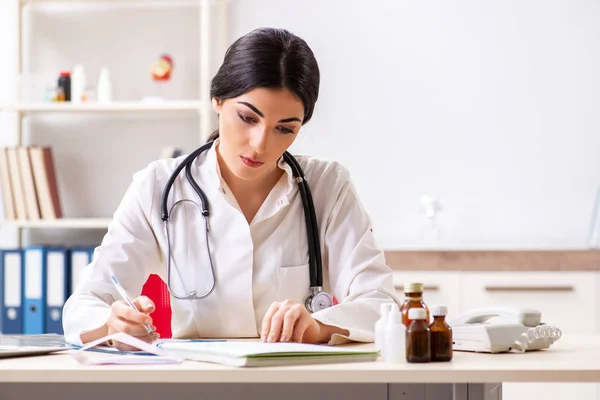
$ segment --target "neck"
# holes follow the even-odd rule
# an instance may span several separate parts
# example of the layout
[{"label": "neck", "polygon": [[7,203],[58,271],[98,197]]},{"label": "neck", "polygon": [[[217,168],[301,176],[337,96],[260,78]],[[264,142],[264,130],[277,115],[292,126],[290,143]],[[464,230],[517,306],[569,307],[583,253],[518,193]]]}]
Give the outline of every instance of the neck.
[{"label": "neck", "polygon": [[264,174],[259,178],[255,180],[244,180],[237,177],[233,174],[222,158],[217,147],[217,158],[221,174],[231,191],[235,194],[239,193],[243,193],[248,196],[259,195],[270,192],[280,178],[284,171],[278,168],[277,164],[275,164]]}]

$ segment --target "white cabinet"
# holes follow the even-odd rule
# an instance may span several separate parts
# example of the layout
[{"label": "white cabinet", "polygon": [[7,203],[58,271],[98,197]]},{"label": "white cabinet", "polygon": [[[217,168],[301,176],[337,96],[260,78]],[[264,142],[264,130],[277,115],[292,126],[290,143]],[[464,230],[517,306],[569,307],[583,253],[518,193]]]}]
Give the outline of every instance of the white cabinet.
[{"label": "white cabinet", "polygon": [[[600,272],[586,272],[554,271],[438,271],[406,271],[396,270],[393,275],[399,298],[403,299],[402,286],[404,282],[422,282],[425,286],[424,300],[427,305],[443,304],[448,306],[450,318],[459,313],[476,308],[492,306],[530,307],[542,311],[542,322],[559,327],[565,334],[600,334]],[[600,400],[600,385],[595,384],[537,383],[504,383],[503,388],[503,400],[529,400],[533,399],[558,400],[570,399],[585,400]]]},{"label": "white cabinet", "polygon": [[[542,311],[542,322],[559,327],[566,334],[595,334],[597,327],[596,272],[532,271],[507,272],[470,272],[461,274],[460,283],[459,310],[466,310],[472,308],[498,305],[520,307],[530,307]],[[577,399],[582,400],[597,400],[597,384],[531,383],[505,383],[503,387],[503,400],[527,400],[538,398],[549,400]]]},{"label": "white cabinet", "polygon": [[520,272],[506,271],[504,272],[471,272],[461,274],[460,279],[461,294],[459,300],[459,309],[463,311],[474,308],[499,305],[513,307],[528,307],[538,309],[542,314],[542,322],[559,327],[564,333],[583,334],[591,334],[596,332],[596,304],[593,300],[596,292],[595,272],[570,272],[552,271]]}]

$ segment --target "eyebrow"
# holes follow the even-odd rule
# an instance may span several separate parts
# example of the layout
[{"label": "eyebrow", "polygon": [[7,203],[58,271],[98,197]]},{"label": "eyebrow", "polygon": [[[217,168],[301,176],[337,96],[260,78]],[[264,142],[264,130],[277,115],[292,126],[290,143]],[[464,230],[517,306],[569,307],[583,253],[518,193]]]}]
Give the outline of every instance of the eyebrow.
[{"label": "eyebrow", "polygon": [[[253,105],[249,103],[240,101],[238,103],[246,106],[256,113],[257,114],[262,118],[264,118],[264,114]],[[301,118],[295,117],[292,117],[288,118],[282,119],[277,122],[282,123],[284,123],[297,121],[298,122],[302,122]]]}]

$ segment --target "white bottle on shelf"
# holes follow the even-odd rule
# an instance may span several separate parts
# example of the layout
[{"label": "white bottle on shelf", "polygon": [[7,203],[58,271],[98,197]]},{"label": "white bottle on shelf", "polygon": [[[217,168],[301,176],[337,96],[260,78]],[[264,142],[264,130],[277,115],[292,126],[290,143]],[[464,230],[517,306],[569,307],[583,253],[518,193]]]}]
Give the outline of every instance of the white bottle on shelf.
[{"label": "white bottle on shelf", "polygon": [[374,344],[376,349],[380,352],[380,359],[383,360],[384,358],[383,352],[384,348],[384,335],[390,310],[394,303],[384,303],[380,305],[380,318],[375,324],[374,330],[375,336],[375,340]]},{"label": "white bottle on shelf", "polygon": [[401,363],[406,362],[406,328],[402,321],[402,316],[397,305],[394,305],[390,311],[384,335],[384,361],[392,363]]},{"label": "white bottle on shelf", "polygon": [[86,74],[83,65],[79,64],[74,66],[71,76],[71,101],[75,104],[79,104],[83,102],[82,100],[84,95],[87,82],[86,81]]},{"label": "white bottle on shelf", "polygon": [[97,101],[100,103],[108,103],[112,101],[112,84],[110,78],[109,72],[107,68],[102,68],[100,74],[97,87]]}]

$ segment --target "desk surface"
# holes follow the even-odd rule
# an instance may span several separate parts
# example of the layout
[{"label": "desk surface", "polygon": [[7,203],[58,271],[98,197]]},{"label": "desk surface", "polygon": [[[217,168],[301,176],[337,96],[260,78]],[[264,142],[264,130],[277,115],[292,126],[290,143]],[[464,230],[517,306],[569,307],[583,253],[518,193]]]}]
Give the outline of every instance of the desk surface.
[{"label": "desk surface", "polygon": [[[548,350],[527,353],[485,354],[454,352],[453,362],[420,364],[391,364],[380,362],[268,368],[234,368],[213,364],[194,362],[185,362],[179,365],[99,366],[82,366],[67,352],[59,354],[33,357],[4,359],[0,360],[0,382],[102,382],[157,383],[161,382],[230,383],[289,383],[293,382],[326,383],[440,383],[528,382],[600,382],[600,336],[571,336],[565,335]],[[89,353],[94,357],[107,357],[107,354]],[[371,347],[373,344],[361,344],[357,346]]]}]

